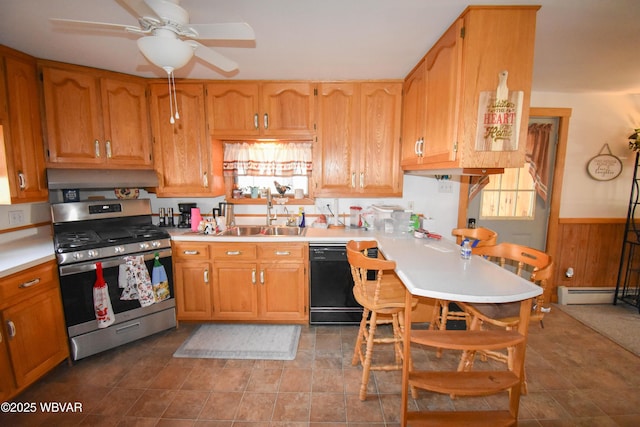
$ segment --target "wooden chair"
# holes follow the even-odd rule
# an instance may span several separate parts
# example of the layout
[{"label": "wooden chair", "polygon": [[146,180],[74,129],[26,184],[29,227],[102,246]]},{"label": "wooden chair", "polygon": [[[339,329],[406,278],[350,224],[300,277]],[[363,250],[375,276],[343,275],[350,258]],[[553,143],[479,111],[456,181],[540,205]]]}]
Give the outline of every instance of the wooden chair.
[{"label": "wooden chair", "polygon": [[[402,370],[404,325],[405,295],[405,288],[394,272],[396,262],[377,258],[371,258],[365,255],[368,249],[377,247],[377,243],[373,241],[350,241],[347,245],[347,255],[354,281],[353,293],[356,300],[364,308],[355,346],[352,364],[361,363],[363,368],[362,379],[359,396],[360,400],[366,400],[366,391],[371,370],[381,370],[385,371]],[[374,344],[389,344],[394,346],[395,359],[394,363],[372,365],[372,360]],[[382,336],[376,337],[377,327],[384,324],[391,324],[392,332],[391,336]],[[369,270],[377,272],[375,279],[368,278],[367,274]],[[418,304],[416,299],[411,306]]]},{"label": "wooden chair", "polygon": [[[433,314],[429,327],[429,329],[445,330],[447,326],[447,321],[465,321],[468,328],[470,317],[468,313],[463,310],[452,310],[452,308],[459,308],[459,306],[452,307],[452,303],[448,301],[438,299],[435,303]],[[452,230],[452,235],[457,237],[457,242],[459,246],[462,242],[462,240],[466,238],[470,240],[472,248],[495,245],[497,240],[497,234],[495,231],[482,227],[476,228],[460,228]],[[438,359],[442,354],[442,348],[437,348],[436,353]]]},{"label": "wooden chair", "polygon": [[[530,320],[538,320],[543,328],[544,305],[548,303],[547,281],[553,276],[553,262],[551,256],[542,251],[521,245],[509,243],[501,243],[497,245],[477,247],[473,250],[474,254],[483,256],[488,259],[539,285],[543,288],[543,293],[533,301]],[[477,303],[459,303],[460,307],[472,318],[469,325],[469,330],[477,330],[490,325],[508,330],[518,328],[520,302],[495,304]],[[513,369],[513,348],[509,348],[506,353],[497,351],[487,350],[478,351],[485,361],[487,357],[507,363],[509,369]],[[458,366],[458,371],[468,371],[472,369],[476,351],[464,351]],[[523,394],[527,393],[526,376],[523,382]]]}]

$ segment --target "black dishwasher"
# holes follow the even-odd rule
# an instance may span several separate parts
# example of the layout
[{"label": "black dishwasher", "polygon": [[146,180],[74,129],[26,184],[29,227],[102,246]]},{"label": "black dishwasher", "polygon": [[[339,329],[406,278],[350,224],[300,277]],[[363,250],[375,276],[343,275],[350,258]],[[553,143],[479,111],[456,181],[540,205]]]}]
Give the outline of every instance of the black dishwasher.
[{"label": "black dishwasher", "polygon": [[[310,324],[359,324],[362,318],[362,308],[355,300],[353,296],[353,281],[347,257],[345,244],[310,244]],[[377,256],[377,249],[369,249],[368,256]]]}]

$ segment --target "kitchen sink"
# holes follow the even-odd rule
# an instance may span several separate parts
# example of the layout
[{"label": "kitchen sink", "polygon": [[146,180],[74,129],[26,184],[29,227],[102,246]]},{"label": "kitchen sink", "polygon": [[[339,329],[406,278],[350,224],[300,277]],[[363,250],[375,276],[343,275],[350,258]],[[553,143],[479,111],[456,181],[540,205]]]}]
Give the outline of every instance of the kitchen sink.
[{"label": "kitchen sink", "polygon": [[246,236],[259,235],[263,227],[257,226],[235,226],[227,229],[217,234],[220,236]]},{"label": "kitchen sink", "polygon": [[306,229],[299,227],[275,226],[246,226],[243,225],[231,227],[219,233],[218,236],[300,236],[304,235]]}]

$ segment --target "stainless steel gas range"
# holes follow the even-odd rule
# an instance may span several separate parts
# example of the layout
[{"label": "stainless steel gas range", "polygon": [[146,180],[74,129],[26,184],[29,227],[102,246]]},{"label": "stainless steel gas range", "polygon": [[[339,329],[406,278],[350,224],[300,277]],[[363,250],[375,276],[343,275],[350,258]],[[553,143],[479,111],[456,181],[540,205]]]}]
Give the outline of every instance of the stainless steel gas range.
[{"label": "stainless steel gas range", "polygon": [[[174,291],[173,287],[170,236],[165,230],[152,224],[151,204],[148,199],[134,200],[106,200],[55,204],[51,205],[55,247],[59,268],[60,282],[65,318],[70,340],[72,359],[77,360],[176,326]],[[120,266],[135,257],[140,260],[139,256],[143,257],[147,271],[151,274],[156,258],[165,269],[169,284],[170,298],[143,307],[139,300],[121,300],[122,290],[119,285],[122,279]],[[96,263],[101,264],[108,290],[115,321],[107,328],[99,328],[94,308],[93,289],[96,279]]]}]

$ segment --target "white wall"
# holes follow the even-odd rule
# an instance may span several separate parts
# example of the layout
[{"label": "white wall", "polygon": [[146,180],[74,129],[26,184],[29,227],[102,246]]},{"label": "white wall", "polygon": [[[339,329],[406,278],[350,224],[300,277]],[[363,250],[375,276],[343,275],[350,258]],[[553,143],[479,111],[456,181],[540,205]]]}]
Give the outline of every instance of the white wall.
[{"label": "white wall", "polygon": [[[640,94],[597,94],[547,93],[533,92],[531,104],[534,107],[572,108],[568,137],[560,211],[560,218],[626,218],[636,154],[628,149],[628,138],[640,124]],[[623,161],[623,170],[619,177],[610,181],[596,181],[589,176],[586,170],[587,161],[599,154],[606,142],[614,155]]]}]

